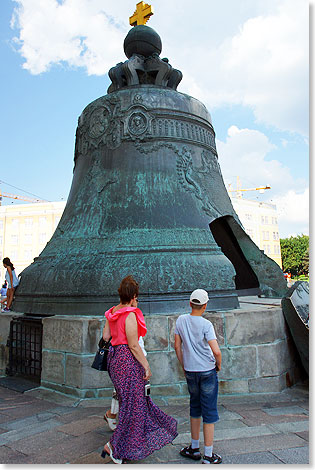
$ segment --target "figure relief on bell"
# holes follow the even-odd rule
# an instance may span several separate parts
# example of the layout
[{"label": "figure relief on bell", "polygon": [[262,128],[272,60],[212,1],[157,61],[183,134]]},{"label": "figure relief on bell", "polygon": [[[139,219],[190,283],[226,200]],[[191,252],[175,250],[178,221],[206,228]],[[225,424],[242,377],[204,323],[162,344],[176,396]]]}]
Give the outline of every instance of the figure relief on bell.
[{"label": "figure relief on bell", "polygon": [[128,128],[129,132],[135,135],[139,135],[144,133],[147,130],[148,126],[148,120],[144,113],[137,111],[139,112],[136,112],[132,113],[128,120]]},{"label": "figure relief on bell", "polygon": [[109,126],[110,118],[110,114],[109,110],[105,107],[101,107],[96,109],[92,112],[90,120],[89,133],[92,138],[98,138],[104,134]]}]

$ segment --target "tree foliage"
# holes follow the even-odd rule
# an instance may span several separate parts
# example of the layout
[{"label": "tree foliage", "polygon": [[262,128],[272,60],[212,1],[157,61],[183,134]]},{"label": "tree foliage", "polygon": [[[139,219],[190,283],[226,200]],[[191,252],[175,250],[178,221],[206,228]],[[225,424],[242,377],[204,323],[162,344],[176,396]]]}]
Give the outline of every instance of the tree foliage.
[{"label": "tree foliage", "polygon": [[280,239],[281,252],[283,269],[284,272],[291,272],[292,276],[296,276],[304,274],[308,274],[309,270],[309,236],[303,234],[293,237],[293,236],[284,239]]}]

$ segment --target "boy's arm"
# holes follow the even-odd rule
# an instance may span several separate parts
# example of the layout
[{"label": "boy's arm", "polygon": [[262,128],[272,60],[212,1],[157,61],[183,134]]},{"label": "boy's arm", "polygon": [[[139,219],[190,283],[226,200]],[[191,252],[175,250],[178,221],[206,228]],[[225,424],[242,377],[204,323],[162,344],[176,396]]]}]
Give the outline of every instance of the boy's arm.
[{"label": "boy's arm", "polygon": [[183,357],[182,350],[181,344],[182,346],[182,341],[180,335],[176,334],[175,335],[175,346],[174,346],[177,357],[184,371]]},{"label": "boy's arm", "polygon": [[222,355],[217,341],[216,339],[212,339],[214,340],[209,340],[208,343],[212,351],[216,361],[216,370],[219,371],[221,370]]}]

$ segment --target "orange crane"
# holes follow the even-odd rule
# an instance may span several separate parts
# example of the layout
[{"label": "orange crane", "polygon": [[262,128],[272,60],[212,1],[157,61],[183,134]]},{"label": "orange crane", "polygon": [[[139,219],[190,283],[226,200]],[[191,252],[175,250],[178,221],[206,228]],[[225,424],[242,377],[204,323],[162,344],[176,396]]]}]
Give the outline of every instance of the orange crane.
[{"label": "orange crane", "polygon": [[254,191],[258,190],[262,193],[264,193],[264,190],[270,189],[272,188],[268,185],[255,188],[250,188],[242,189],[240,179],[237,175],[237,189],[232,189],[232,185],[230,183],[228,186],[228,191],[229,193],[234,192],[236,192],[236,196],[241,199],[243,195],[242,196],[242,192],[247,191]]},{"label": "orange crane", "polygon": [[47,202],[46,201],[39,199],[35,199],[24,196],[17,195],[4,192],[3,193],[0,189],[0,207],[2,202],[2,197],[5,197],[13,199],[21,200],[34,203],[45,202]]}]

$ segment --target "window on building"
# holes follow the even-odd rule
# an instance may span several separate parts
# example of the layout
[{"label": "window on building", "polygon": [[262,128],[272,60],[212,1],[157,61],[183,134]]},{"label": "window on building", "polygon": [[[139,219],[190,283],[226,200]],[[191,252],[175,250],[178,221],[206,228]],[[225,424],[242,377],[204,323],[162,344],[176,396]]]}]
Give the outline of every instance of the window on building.
[{"label": "window on building", "polygon": [[263,231],[263,240],[269,240],[270,239],[269,236],[269,231]]},{"label": "window on building", "polygon": [[274,254],[280,254],[280,246],[279,245],[275,245],[274,248]]},{"label": "window on building", "polygon": [[27,260],[28,260],[32,259],[33,253],[32,255],[32,250],[30,249],[26,250],[24,250],[24,259]]},{"label": "window on building", "polygon": [[47,222],[47,218],[45,217],[39,217],[39,224],[41,227],[45,226]]},{"label": "window on building", "polygon": [[2,246],[3,242],[3,236],[0,236],[0,246]]},{"label": "window on building", "polygon": [[4,226],[3,220],[0,220],[0,230],[3,230],[3,226]]},{"label": "window on building", "polygon": [[47,240],[47,238],[46,233],[39,233],[39,243],[41,243],[41,244],[46,242]]},{"label": "window on building", "polygon": [[263,249],[265,253],[266,254],[270,254],[271,252],[270,245],[263,245]]},{"label": "window on building", "polygon": [[32,244],[33,240],[33,235],[31,234],[25,234],[24,240],[25,244]]},{"label": "window on building", "polygon": [[247,228],[246,231],[246,232],[252,239],[254,236],[254,230],[252,229]]},{"label": "window on building", "polygon": [[250,221],[252,220],[252,214],[248,213],[246,213],[245,216],[246,219]]},{"label": "window on building", "polygon": [[10,253],[10,259],[12,263],[12,260],[15,261],[18,259],[18,251],[16,250],[11,250]]},{"label": "window on building", "polygon": [[33,224],[33,219],[30,217],[28,217],[24,219],[25,225],[27,227],[31,227]]},{"label": "window on building", "polygon": [[12,236],[11,234],[11,244],[13,245],[17,245],[18,243],[18,235],[13,234]]},{"label": "window on building", "polygon": [[12,229],[18,229],[19,227],[19,219],[15,218],[14,217],[11,221],[11,225]]}]

